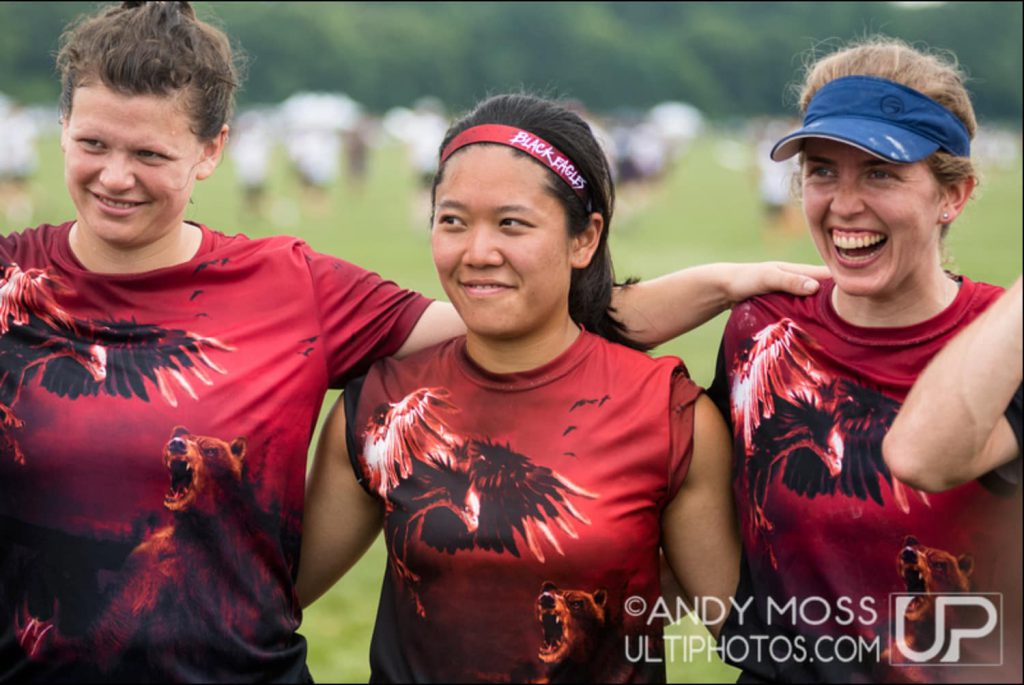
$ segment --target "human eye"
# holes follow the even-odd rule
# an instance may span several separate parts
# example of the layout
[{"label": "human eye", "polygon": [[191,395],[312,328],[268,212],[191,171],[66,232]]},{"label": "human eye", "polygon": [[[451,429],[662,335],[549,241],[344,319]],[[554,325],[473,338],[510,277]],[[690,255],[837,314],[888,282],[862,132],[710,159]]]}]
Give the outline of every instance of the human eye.
[{"label": "human eye", "polygon": [[89,151],[98,151],[103,149],[103,143],[97,139],[87,138],[79,138],[78,143],[85,149]]},{"label": "human eye", "polygon": [[873,180],[894,180],[898,178],[894,170],[888,167],[874,167],[868,173],[868,177]]},{"label": "human eye", "polygon": [[823,179],[821,180],[832,178],[835,176],[835,169],[832,167],[824,164],[814,163],[807,166],[805,170],[805,177],[809,179]]},{"label": "human eye", "polygon": [[136,152],[136,156],[145,161],[150,162],[159,162],[168,159],[165,155],[151,150],[141,149]]},{"label": "human eye", "polygon": [[435,219],[435,226],[448,230],[455,230],[464,226],[464,224],[458,216],[452,213],[439,213]]},{"label": "human eye", "polygon": [[533,227],[531,223],[519,217],[513,216],[507,216],[501,218],[499,221],[499,226],[507,231],[515,232]]}]

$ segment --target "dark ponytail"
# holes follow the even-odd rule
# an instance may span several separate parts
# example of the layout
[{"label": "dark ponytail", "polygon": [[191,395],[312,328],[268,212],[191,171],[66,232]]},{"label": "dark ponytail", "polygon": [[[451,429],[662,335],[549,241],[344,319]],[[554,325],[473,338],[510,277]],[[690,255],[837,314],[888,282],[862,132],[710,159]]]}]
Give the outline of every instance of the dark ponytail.
[{"label": "dark ponytail", "polygon": [[[644,351],[650,347],[631,338],[626,327],[612,316],[611,298],[615,286],[632,284],[637,279],[631,279],[623,284],[616,283],[608,241],[614,205],[614,187],[607,158],[589,126],[580,116],[558,103],[526,94],[505,94],[492,97],[480,103],[468,114],[450,127],[441,145],[441,151],[462,131],[482,124],[499,124],[516,127],[532,133],[555,147],[568,157],[586,180],[589,194],[588,200],[582,200],[568,184],[550,171],[548,189],[559,200],[566,212],[569,235],[574,237],[587,229],[591,212],[599,212],[605,221],[598,245],[588,266],[572,272],[568,306],[573,321],[605,339]],[[444,169],[443,163],[435,174],[431,200],[433,206],[437,187],[442,180]]]}]

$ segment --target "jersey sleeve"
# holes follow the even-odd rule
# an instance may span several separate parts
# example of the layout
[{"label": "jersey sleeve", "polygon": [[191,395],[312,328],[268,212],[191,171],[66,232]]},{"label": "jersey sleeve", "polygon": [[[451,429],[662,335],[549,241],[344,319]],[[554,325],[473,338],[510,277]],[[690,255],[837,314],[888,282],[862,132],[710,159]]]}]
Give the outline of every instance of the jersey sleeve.
[{"label": "jersey sleeve", "polygon": [[349,377],[365,372],[372,362],[391,355],[400,348],[431,301],[415,292],[406,290],[374,273],[339,259],[317,253],[303,244],[304,256],[311,274],[327,359],[329,383],[334,388],[341,387]]},{"label": "jersey sleeve", "polygon": [[689,378],[684,368],[680,367],[673,374],[671,380],[669,409],[670,421],[670,453],[667,501],[671,500],[677,493],[685,479],[691,462],[693,451],[693,441],[696,400],[703,390]]},{"label": "jersey sleeve", "polygon": [[1020,384],[1004,414],[1016,439],[1018,450],[1018,456],[1011,461],[995,469],[995,473],[1004,481],[1013,486],[1013,490],[1020,486],[1024,469],[1024,439],[1022,435],[1024,431],[1024,399],[1022,399],[1022,391],[1024,391],[1024,384]]},{"label": "jersey sleeve", "polygon": [[725,357],[725,342],[724,337],[719,348],[716,364],[715,376],[707,391],[708,396],[712,400],[732,432],[732,417],[730,409],[730,401],[729,380],[727,376]]},{"label": "jersey sleeve", "polygon": [[362,442],[359,435],[361,422],[359,409],[366,377],[364,374],[347,383],[344,389],[343,399],[346,422],[345,439],[350,462],[357,482],[372,496],[377,496],[370,488],[366,477],[365,464],[365,458],[362,452]]}]

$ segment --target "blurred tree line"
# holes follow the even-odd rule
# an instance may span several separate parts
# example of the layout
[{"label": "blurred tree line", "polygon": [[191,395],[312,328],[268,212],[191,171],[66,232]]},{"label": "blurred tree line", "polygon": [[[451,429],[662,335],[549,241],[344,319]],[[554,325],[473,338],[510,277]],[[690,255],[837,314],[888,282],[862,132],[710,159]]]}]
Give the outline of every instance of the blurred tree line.
[{"label": "blurred tree line", "polygon": [[[1013,2],[886,3],[882,2],[805,3],[801,2],[347,2],[201,2],[196,4],[199,15],[220,24],[249,55],[248,76],[240,103],[278,102],[297,90],[343,91],[376,112],[432,94],[454,109],[462,109],[490,93],[522,87],[581,100],[597,112],[624,106],[645,107],[666,100],[686,100],[713,117],[792,112],[796,97],[786,87],[798,78],[799,68],[811,49],[824,50],[833,42],[879,32],[955,52],[971,77],[970,85],[981,119],[1019,123],[1022,112],[1022,3]],[[102,4],[91,2],[0,2],[0,90],[27,102],[56,102],[58,90],[52,60],[60,30],[69,20]]]}]

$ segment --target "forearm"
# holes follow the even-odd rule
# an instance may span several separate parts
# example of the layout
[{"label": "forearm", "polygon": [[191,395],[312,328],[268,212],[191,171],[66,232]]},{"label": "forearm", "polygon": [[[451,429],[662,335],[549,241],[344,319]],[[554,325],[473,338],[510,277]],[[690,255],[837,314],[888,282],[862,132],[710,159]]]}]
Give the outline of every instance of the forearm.
[{"label": "forearm", "polygon": [[302,606],[308,606],[325,592],[360,559],[379,533],[382,519],[381,507],[359,486],[349,463],[344,437],[344,404],[339,400],[327,419],[307,482],[301,553],[296,589]]},{"label": "forearm", "polygon": [[758,294],[779,291],[800,295],[812,294],[818,287],[817,280],[828,276],[826,268],[780,262],[764,262],[751,264],[719,263],[696,266],[626,287],[616,288],[611,301],[615,317],[625,325],[633,338],[640,342],[653,345],[661,344],[701,325],[738,302]]},{"label": "forearm", "polygon": [[1019,278],[1010,290],[940,351],[916,381],[883,443],[883,453],[890,469],[897,478],[924,490],[939,491],[978,477],[1015,456],[1014,444],[1004,417],[1005,410],[1022,379],[1022,313],[1021,282]]}]

